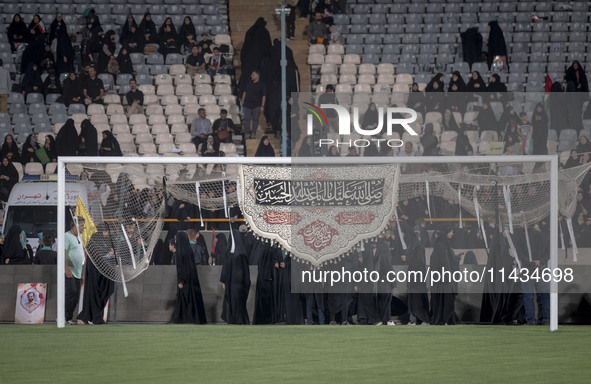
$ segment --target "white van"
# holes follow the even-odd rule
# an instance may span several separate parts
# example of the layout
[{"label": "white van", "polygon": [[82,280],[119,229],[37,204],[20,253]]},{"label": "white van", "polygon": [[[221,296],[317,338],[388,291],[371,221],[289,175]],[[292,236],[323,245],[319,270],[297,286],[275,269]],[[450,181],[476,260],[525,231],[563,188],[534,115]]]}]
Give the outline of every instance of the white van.
[{"label": "white van", "polygon": [[[24,181],[14,185],[4,209],[4,216],[2,226],[2,232],[6,234],[9,228],[14,224],[18,224],[27,235],[27,240],[35,252],[38,246],[38,232],[50,231],[57,234],[57,202],[58,198],[57,189],[57,182],[28,182]],[[88,206],[88,193],[91,182],[66,182],[65,200],[67,206],[75,207],[79,195],[84,205]],[[70,213],[66,212],[66,217],[69,217]]]}]

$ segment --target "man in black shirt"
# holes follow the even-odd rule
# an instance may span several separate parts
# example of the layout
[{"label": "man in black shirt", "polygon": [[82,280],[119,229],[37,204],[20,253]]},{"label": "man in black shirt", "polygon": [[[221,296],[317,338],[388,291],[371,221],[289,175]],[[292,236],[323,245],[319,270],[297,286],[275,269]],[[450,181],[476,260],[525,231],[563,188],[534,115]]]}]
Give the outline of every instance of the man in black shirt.
[{"label": "man in black shirt", "polygon": [[214,135],[218,136],[219,141],[223,143],[232,143],[232,135],[235,131],[235,126],[232,119],[227,118],[227,109],[221,109],[220,114],[220,118],[214,121],[212,128]]},{"label": "man in black shirt", "polygon": [[205,67],[205,60],[203,56],[200,52],[198,46],[194,45],[191,49],[191,54],[186,59],[185,65],[187,69],[187,74],[192,76],[196,74],[206,74]]},{"label": "man in black shirt", "polygon": [[94,67],[90,67],[88,71],[89,77],[84,81],[83,86],[83,92],[85,100],[85,104],[90,105],[88,104],[94,103],[103,104],[104,90],[104,85],[101,79],[96,76],[96,70]]},{"label": "man in black shirt", "polygon": [[244,116],[243,129],[245,134],[250,136],[250,138],[256,137],[256,131],[258,127],[259,114],[264,111],[267,90],[265,84],[260,81],[260,72],[255,70],[251,74],[251,82],[247,85],[246,89],[243,93],[241,101],[241,105],[243,109],[243,118]]},{"label": "man in black shirt", "polygon": [[137,89],[137,84],[135,79],[131,79],[129,82],[130,87],[130,91],[126,94],[126,98],[128,106],[127,109],[127,113],[128,117],[133,114],[143,114],[144,112],[143,108],[144,96],[142,92]]}]

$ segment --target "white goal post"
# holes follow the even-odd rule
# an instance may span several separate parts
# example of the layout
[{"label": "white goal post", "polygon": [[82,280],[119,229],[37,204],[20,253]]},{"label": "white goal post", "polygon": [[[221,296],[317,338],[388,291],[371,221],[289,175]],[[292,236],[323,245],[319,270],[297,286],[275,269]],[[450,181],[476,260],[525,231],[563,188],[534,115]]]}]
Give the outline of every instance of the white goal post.
[{"label": "white goal post", "polygon": [[[57,238],[59,246],[57,251],[58,255],[57,270],[57,327],[62,329],[65,325],[65,252],[63,246],[63,239],[66,220],[65,200],[66,180],[66,165],[71,164],[195,164],[206,165],[210,164],[235,165],[245,164],[256,165],[344,165],[345,158],[333,157],[266,158],[260,157],[115,157],[59,157],[58,162],[58,198]],[[354,165],[381,164],[431,164],[502,163],[537,162],[549,164],[550,188],[550,269],[557,269],[558,240],[557,236],[558,230],[558,157],[549,155],[536,155],[532,156],[478,156],[400,157],[363,157],[347,158],[349,164]],[[558,288],[557,283],[552,279],[550,289],[550,331],[558,330]]]}]

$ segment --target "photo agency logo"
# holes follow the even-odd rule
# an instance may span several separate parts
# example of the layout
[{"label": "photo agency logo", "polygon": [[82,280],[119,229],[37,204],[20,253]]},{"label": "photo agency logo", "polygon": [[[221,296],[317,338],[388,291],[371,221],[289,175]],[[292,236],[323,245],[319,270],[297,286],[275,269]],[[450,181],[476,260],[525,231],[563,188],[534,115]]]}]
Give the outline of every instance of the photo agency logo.
[{"label": "photo agency logo", "polygon": [[[321,137],[314,142],[321,148],[333,145],[360,148],[369,147],[373,142],[379,147],[385,144],[390,147],[397,148],[404,146],[404,142],[398,138],[392,138],[393,127],[400,124],[411,136],[418,136],[417,132],[410,126],[417,118],[417,112],[410,108],[388,107],[385,114],[382,107],[377,108],[378,116],[378,122],[376,126],[360,127],[359,107],[352,107],[353,116],[352,120],[348,109],[340,105],[334,104],[321,104],[320,107],[310,103],[304,102],[306,111],[310,112],[307,116],[307,134],[325,136],[329,128],[336,124],[338,118],[338,135],[343,139],[337,140]],[[329,115],[335,117],[331,124],[326,114],[330,111],[335,111]],[[361,138],[351,138],[352,133],[351,126]],[[384,124],[386,137],[383,137]]]}]

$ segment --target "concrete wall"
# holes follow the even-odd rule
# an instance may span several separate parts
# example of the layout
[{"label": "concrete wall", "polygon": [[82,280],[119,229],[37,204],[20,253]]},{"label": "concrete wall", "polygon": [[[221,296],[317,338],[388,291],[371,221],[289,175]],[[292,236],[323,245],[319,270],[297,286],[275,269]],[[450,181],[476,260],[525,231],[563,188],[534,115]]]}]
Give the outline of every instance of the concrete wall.
[{"label": "concrete wall", "polygon": [[[124,322],[170,322],[176,298],[176,266],[152,266],[141,275],[127,284],[129,296],[124,299],[122,289],[118,290],[117,320]],[[0,266],[0,322],[14,322],[14,315],[16,300],[17,284],[33,282],[48,283],[46,314],[46,322],[56,322],[56,267],[41,265],[22,265],[20,266]],[[576,283],[564,288],[559,297],[559,322],[564,323],[591,324],[591,280],[585,277],[591,275],[591,266],[580,265],[573,267]],[[223,290],[219,280],[221,266],[198,266],[198,271],[207,315],[208,323],[222,323],[221,314],[223,299]],[[481,298],[480,293],[458,295],[456,305],[457,312],[463,322],[477,322],[479,318]],[[257,267],[251,267],[251,287],[247,305],[251,321],[253,317],[256,283]],[[400,285],[395,289],[395,295],[405,302],[405,286]],[[475,284],[470,290],[474,292],[482,292],[482,285]],[[111,304],[109,319],[113,319],[113,308]],[[480,271],[483,266],[476,266]],[[403,315],[402,320],[407,320]]]}]

